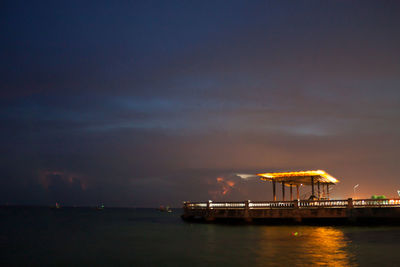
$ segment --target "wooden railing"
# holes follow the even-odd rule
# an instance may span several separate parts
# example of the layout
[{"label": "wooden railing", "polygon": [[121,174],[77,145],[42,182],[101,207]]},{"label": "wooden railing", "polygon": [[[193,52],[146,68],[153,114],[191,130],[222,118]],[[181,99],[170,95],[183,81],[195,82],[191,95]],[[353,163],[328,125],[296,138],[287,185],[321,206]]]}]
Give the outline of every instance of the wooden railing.
[{"label": "wooden railing", "polygon": [[317,207],[334,208],[341,208],[346,207],[349,205],[349,201],[352,201],[348,199],[346,200],[303,200],[299,201],[299,208]]},{"label": "wooden railing", "polygon": [[352,200],[354,208],[355,207],[393,207],[400,206],[400,199],[354,199],[356,200]]},{"label": "wooden railing", "polygon": [[281,208],[279,209],[286,208],[293,208],[295,205],[296,204],[292,201],[271,201],[267,202],[263,201],[248,201],[248,205],[250,209],[256,209],[275,208]]},{"label": "wooden railing", "polygon": [[184,208],[187,209],[266,209],[309,208],[352,208],[375,207],[400,207],[400,199],[354,199],[349,198],[344,200],[318,200],[272,201],[250,201],[250,200],[242,202],[215,202],[211,201],[205,202],[184,202]]}]

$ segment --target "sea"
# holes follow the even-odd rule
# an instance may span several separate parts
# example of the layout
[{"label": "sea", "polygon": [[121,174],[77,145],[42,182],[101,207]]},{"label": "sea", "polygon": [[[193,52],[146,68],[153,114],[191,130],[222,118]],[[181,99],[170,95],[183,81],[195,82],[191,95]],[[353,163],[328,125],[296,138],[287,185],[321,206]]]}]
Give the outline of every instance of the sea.
[{"label": "sea", "polygon": [[0,207],[0,266],[187,266],[191,267],[196,266],[400,266],[400,226],[328,226],[242,225],[191,223],[181,220],[182,209],[174,209],[172,213],[162,212],[155,209],[107,208],[100,210],[93,208],[62,208],[58,209],[46,207]]}]

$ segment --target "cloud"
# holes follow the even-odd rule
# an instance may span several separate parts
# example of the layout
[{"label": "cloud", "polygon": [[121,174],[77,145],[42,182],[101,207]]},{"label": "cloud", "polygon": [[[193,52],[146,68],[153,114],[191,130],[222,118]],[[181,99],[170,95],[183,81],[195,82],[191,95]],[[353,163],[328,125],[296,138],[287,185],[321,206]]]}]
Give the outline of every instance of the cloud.
[{"label": "cloud", "polygon": [[69,187],[73,187],[73,186],[77,185],[82,189],[80,190],[85,191],[87,188],[87,183],[80,175],[67,173],[60,171],[52,171],[47,170],[43,171],[39,171],[39,183],[47,190],[49,190],[53,185],[58,183],[60,182],[64,184]]}]

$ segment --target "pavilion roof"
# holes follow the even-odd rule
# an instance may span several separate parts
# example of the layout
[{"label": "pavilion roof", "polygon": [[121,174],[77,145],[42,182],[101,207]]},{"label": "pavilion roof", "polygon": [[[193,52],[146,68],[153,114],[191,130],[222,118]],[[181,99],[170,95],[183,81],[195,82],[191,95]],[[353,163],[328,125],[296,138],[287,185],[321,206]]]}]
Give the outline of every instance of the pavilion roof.
[{"label": "pavilion roof", "polygon": [[295,185],[302,184],[311,185],[311,177],[314,177],[314,183],[319,182],[323,184],[335,184],[339,182],[338,180],[322,170],[312,170],[310,171],[306,171],[286,172],[264,173],[257,174],[261,180],[270,181],[285,182],[283,183]]}]

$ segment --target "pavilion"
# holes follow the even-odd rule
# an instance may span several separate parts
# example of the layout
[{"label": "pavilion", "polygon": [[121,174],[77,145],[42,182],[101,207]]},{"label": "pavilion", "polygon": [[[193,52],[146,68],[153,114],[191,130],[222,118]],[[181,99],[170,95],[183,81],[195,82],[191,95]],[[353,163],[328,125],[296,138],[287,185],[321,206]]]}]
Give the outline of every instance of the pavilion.
[{"label": "pavilion", "polygon": [[[321,188],[322,186],[323,194],[324,198],[329,199],[329,186],[335,184],[339,182],[338,180],[322,170],[314,170],[310,171],[285,172],[267,173],[261,173],[256,175],[262,178],[259,179],[266,181],[272,181],[273,189],[273,201],[276,201],[276,182],[283,184],[282,185],[282,200],[285,201],[285,185],[290,187],[290,201],[294,201],[293,200],[292,186],[296,186],[297,196],[297,200],[299,200],[299,187],[303,185],[311,185],[311,190],[312,188],[310,199],[321,199]],[[317,195],[315,195],[315,184],[317,187]],[[326,195],[325,191],[324,184],[326,187]]]}]

